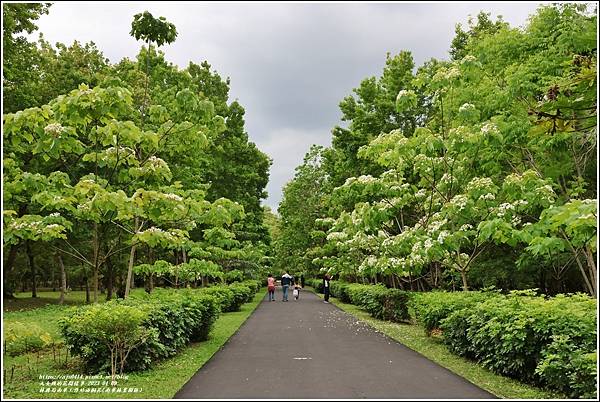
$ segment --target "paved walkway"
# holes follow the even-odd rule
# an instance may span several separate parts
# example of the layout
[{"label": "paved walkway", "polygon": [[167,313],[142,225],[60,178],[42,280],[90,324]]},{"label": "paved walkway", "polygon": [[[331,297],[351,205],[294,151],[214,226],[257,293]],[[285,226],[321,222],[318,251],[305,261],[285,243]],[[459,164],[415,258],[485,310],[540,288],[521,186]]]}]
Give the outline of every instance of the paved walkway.
[{"label": "paved walkway", "polygon": [[411,399],[420,398],[435,399],[492,399],[494,396],[373,329],[332,305],[324,302],[311,292],[302,291],[298,302],[290,295],[290,302],[283,302],[279,286],[276,291],[276,302],[268,302],[266,297],[233,337],[190,380],[174,398],[205,399],[324,399],[328,398],[345,399]]}]

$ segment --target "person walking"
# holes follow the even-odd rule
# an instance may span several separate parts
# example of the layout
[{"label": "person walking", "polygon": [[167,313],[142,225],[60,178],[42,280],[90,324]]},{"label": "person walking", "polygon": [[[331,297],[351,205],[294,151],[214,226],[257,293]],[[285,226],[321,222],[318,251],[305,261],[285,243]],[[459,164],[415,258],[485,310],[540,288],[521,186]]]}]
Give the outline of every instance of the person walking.
[{"label": "person walking", "polygon": [[305,284],[305,282],[304,273],[302,273],[300,277],[300,284],[301,288],[303,288]]},{"label": "person walking", "polygon": [[291,281],[292,277],[285,271],[283,276],[282,277],[281,282],[283,294],[283,298],[282,301],[288,301],[288,290],[290,286],[292,283]]},{"label": "person walking", "polygon": [[271,275],[273,274],[268,274],[267,283],[268,287],[268,291],[269,301],[275,301],[274,290],[275,292],[275,278]]},{"label": "person walking", "polygon": [[296,302],[299,298],[299,294],[301,287],[299,283],[297,282],[295,282],[294,285],[293,295]]},{"label": "person walking", "polygon": [[325,274],[324,277],[323,282],[324,302],[325,303],[329,303],[330,289],[330,278],[329,274]]}]

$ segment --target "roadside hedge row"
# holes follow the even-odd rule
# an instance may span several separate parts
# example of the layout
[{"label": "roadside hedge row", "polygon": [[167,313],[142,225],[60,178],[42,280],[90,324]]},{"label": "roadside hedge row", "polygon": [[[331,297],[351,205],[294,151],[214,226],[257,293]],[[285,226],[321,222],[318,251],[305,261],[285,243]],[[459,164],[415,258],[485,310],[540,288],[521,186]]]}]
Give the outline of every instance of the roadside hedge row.
[{"label": "roadside hedge row", "polygon": [[[310,278],[305,281],[305,284],[315,289],[316,292],[322,293],[323,291],[323,280],[321,279]],[[331,282],[332,284],[334,283],[332,282]]]},{"label": "roadside hedge row", "polygon": [[496,295],[467,307],[453,311],[440,321],[444,341],[452,352],[475,360],[496,373],[560,391],[571,397],[596,398],[596,362],[596,301],[585,295],[559,295],[551,298],[513,293],[508,295]]},{"label": "roadside hedge row", "polygon": [[[357,305],[370,313],[373,317],[396,322],[414,320],[423,326],[429,336],[434,330],[440,330],[444,342],[453,353],[475,360],[494,372],[526,382],[562,392],[572,398],[596,398],[597,356],[596,340],[597,334],[596,300],[584,294],[558,295],[554,297],[538,296],[532,291],[514,291],[504,295],[496,291],[480,292],[445,292],[441,291],[423,292],[407,292],[395,289],[388,289],[381,285],[364,285],[331,281],[331,295],[343,302]],[[310,280],[306,282],[322,293],[317,286],[321,280]]]},{"label": "roadside hedge row", "polygon": [[407,303],[409,298],[409,293],[398,289],[389,289],[382,285],[373,285],[351,284],[336,282],[331,282],[331,295],[341,300],[342,302],[354,304],[366,310],[374,318],[396,322],[400,322],[409,320],[408,307]]},{"label": "roadside hedge row", "polygon": [[81,357],[87,372],[110,372],[112,367],[111,354],[120,353],[119,371],[124,372],[145,370],[154,362],[174,355],[190,342],[198,342],[206,340],[210,331],[220,312],[235,311],[239,310],[242,304],[251,300],[260,286],[255,280],[241,283],[237,282],[231,285],[196,289],[181,289],[177,290],[155,289],[151,295],[146,294],[89,306],[74,308],[69,315],[60,320],[59,324],[66,344],[72,354]]}]

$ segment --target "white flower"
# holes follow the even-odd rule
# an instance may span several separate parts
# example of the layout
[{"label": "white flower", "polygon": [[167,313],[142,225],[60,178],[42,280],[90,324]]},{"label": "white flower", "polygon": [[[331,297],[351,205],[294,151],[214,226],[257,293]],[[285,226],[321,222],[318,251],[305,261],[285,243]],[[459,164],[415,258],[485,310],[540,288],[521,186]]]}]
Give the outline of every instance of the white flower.
[{"label": "white flower", "polygon": [[513,205],[509,203],[503,203],[498,207],[497,214],[498,217],[503,217],[508,211],[513,210],[515,209],[514,205]]},{"label": "white flower", "polygon": [[327,235],[327,240],[344,240],[348,237],[346,233],[342,232],[332,232]]},{"label": "white flower", "polygon": [[376,179],[370,175],[362,175],[357,178],[357,180],[358,182],[364,184],[372,183],[377,181],[377,179]]},{"label": "white flower", "polygon": [[474,105],[470,103],[465,103],[459,107],[459,112],[464,113],[464,112],[468,112],[476,109],[475,105]]},{"label": "white flower", "polygon": [[48,216],[53,217],[60,217],[60,213],[58,212],[54,212],[56,213],[52,213]]},{"label": "white flower", "polygon": [[461,210],[465,208],[468,201],[468,198],[464,195],[457,195],[451,199],[450,204],[456,206]]},{"label": "white flower", "polygon": [[467,188],[468,191],[475,189],[487,189],[493,186],[493,182],[490,178],[486,177],[475,177],[468,183]]},{"label": "white flower", "polygon": [[426,193],[426,190],[425,189],[421,189],[415,193],[415,197],[418,198],[425,197]]},{"label": "white flower", "polygon": [[439,244],[443,244],[444,241],[447,236],[448,238],[449,232],[445,230],[440,232],[438,238],[437,237],[437,241]]},{"label": "white flower", "polygon": [[460,71],[457,67],[453,67],[449,69],[448,69],[445,74],[445,77],[450,80],[460,77]]},{"label": "white flower", "polygon": [[495,134],[499,133],[499,130],[497,126],[493,123],[485,123],[481,128],[481,133],[486,134]]},{"label": "white flower", "polygon": [[488,194],[482,195],[479,198],[479,200],[493,200],[495,199],[495,195],[491,193],[486,193]]},{"label": "white flower", "polygon": [[167,193],[169,194],[165,194],[165,198],[176,201],[182,201],[183,199],[183,198],[177,195],[172,193]]},{"label": "white flower", "polygon": [[65,128],[59,123],[50,123],[52,124],[48,124],[44,129],[44,133],[51,135],[56,138],[59,137],[61,133],[65,131]]}]

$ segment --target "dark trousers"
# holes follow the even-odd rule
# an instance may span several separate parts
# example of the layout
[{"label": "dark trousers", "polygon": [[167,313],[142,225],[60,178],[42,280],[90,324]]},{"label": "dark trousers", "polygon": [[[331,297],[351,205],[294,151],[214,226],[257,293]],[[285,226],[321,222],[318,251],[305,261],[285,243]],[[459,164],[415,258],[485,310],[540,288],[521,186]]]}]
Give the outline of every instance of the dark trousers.
[{"label": "dark trousers", "polygon": [[324,300],[327,301],[329,300],[330,291],[328,287],[327,287],[325,288],[324,289]]}]

